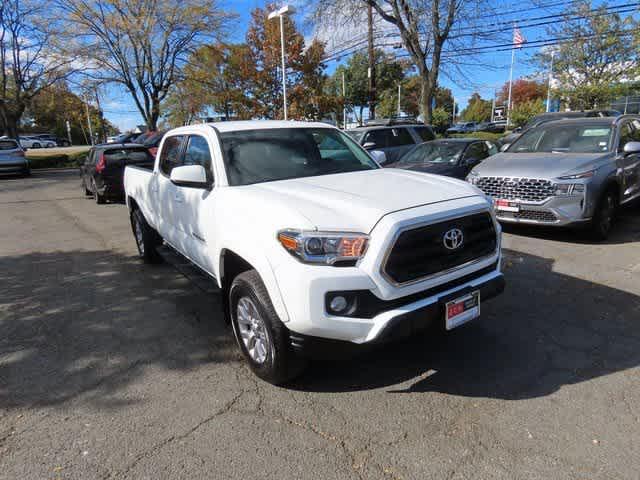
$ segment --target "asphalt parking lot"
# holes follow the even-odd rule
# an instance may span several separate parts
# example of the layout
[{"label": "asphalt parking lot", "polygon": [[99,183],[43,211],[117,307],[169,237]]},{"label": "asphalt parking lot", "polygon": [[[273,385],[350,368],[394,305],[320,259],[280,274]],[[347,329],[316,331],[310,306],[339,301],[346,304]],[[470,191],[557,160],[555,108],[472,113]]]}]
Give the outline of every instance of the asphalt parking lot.
[{"label": "asphalt parking lot", "polygon": [[138,262],[124,204],[97,205],[83,195],[76,174],[47,172],[25,179],[0,179],[0,479],[178,478],[193,479],[261,478],[374,479],[637,479],[640,471],[640,206],[627,207],[611,239],[596,245],[575,233],[509,228],[504,237],[507,290],[501,297],[482,305],[483,319],[445,335],[420,337],[351,361],[314,363],[305,376],[289,388],[277,388],[256,379],[244,365],[223,322],[219,298],[201,290],[169,265],[146,266]]}]

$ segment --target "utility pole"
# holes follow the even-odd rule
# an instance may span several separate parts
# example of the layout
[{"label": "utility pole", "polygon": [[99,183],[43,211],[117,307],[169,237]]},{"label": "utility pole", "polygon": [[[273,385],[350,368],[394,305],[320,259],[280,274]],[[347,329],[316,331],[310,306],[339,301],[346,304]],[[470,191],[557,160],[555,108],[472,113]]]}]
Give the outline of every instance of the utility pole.
[{"label": "utility pole", "polygon": [[345,131],[347,127],[347,123],[346,102],[346,90],[345,75],[343,70],[342,75],[342,84],[343,106],[343,128]]},{"label": "utility pole", "polygon": [[495,107],[496,93],[495,87],[493,91],[492,105],[491,118],[491,122],[494,122]]},{"label": "utility pole", "polygon": [[553,67],[555,51],[552,51],[551,54],[550,67],[548,81],[548,88],[547,97],[546,108],[546,112],[550,112],[551,92],[552,81],[553,75]]},{"label": "utility pole", "polygon": [[92,128],[90,117],[89,110],[88,98],[85,98],[85,103],[87,120],[90,138],[90,144],[94,146],[94,142]]},{"label": "utility pole", "polygon": [[401,85],[399,82],[398,87],[398,111],[397,113],[399,118],[401,115]]},{"label": "utility pole", "polygon": [[375,64],[375,57],[373,33],[373,8],[370,3],[368,6],[368,49],[369,65],[368,74],[369,86],[368,84],[369,92],[369,119],[375,119],[376,89]]},{"label": "utility pole", "polygon": [[94,89],[100,122],[100,130],[99,128],[100,133],[99,142],[106,142],[106,129],[103,112],[101,108],[97,85]]}]

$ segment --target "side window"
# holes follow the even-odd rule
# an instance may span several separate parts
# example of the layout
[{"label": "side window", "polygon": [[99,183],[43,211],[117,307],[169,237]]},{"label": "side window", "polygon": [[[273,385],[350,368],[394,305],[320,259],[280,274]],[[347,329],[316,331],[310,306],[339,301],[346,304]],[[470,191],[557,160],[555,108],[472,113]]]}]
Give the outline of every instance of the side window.
[{"label": "side window", "polygon": [[464,155],[464,159],[472,159],[481,160],[487,157],[486,150],[482,142],[477,142],[470,145],[467,149]]},{"label": "side window", "polygon": [[632,119],[631,124],[633,128],[632,137],[633,135],[633,141],[640,141],[640,120],[633,120]]},{"label": "side window", "polygon": [[392,134],[390,138],[391,142],[389,146],[402,146],[406,145],[415,144],[414,140],[407,128],[392,128]]},{"label": "side window", "polygon": [[619,147],[620,152],[623,149],[625,144],[631,141],[634,141],[634,137],[631,124],[632,123],[628,122],[621,127]]},{"label": "side window", "polygon": [[435,138],[432,131],[427,127],[415,127],[414,130],[417,135],[424,141],[429,141],[434,139]]},{"label": "side window", "polygon": [[180,153],[184,138],[183,136],[170,136],[165,139],[162,149],[159,166],[160,170],[166,175],[170,175],[171,171],[176,167],[181,165],[182,161]]},{"label": "side window", "polygon": [[212,169],[211,154],[207,140],[203,137],[194,135],[188,137],[188,143],[184,153],[184,158],[183,165],[200,165],[205,168],[207,175],[207,179],[212,180]]},{"label": "side window", "polygon": [[488,141],[486,142],[485,143],[487,149],[488,155],[489,157],[498,153],[498,149],[496,145],[493,143]]},{"label": "side window", "polygon": [[375,144],[375,148],[384,148],[390,146],[389,141],[388,135],[388,131],[380,129],[378,130],[372,130],[367,133],[363,144],[371,142]]}]

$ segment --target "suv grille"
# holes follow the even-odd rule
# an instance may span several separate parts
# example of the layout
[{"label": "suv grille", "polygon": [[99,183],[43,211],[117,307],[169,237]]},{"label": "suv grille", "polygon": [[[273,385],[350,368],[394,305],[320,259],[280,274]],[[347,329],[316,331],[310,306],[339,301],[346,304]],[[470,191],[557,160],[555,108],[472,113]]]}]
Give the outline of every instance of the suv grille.
[{"label": "suv grille", "polygon": [[[402,284],[440,273],[492,254],[497,248],[496,234],[491,216],[486,212],[465,217],[457,218],[404,231],[399,235],[391,249],[383,266],[383,272],[395,283]],[[444,235],[451,230],[456,228],[462,231],[464,239],[462,245],[454,250],[447,249],[444,244]]]},{"label": "suv grille", "polygon": [[554,195],[555,188],[553,183],[549,180],[525,178],[493,177],[479,177],[475,185],[480,188],[484,193],[496,199],[533,201],[537,202],[545,200]]}]

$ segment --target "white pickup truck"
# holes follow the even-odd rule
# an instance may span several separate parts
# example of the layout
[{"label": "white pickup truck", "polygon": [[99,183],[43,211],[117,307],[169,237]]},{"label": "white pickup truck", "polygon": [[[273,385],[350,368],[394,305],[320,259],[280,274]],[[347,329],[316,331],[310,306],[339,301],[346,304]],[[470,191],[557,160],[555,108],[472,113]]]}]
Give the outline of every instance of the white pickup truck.
[{"label": "white pickup truck", "polygon": [[240,349],[254,372],[267,381],[281,384],[301,372],[307,358],[348,346],[356,349],[407,336],[434,324],[448,330],[480,316],[480,303],[504,291],[504,280],[501,271],[501,230],[488,197],[472,185],[451,178],[401,170],[380,168],[368,153],[338,129],[319,123],[255,121],[192,125],[169,131],[162,140],[153,171],[127,166],[125,173],[126,200],[140,256],[147,262],[158,261],[157,248],[163,241],[212,277],[222,292],[226,313]]}]

